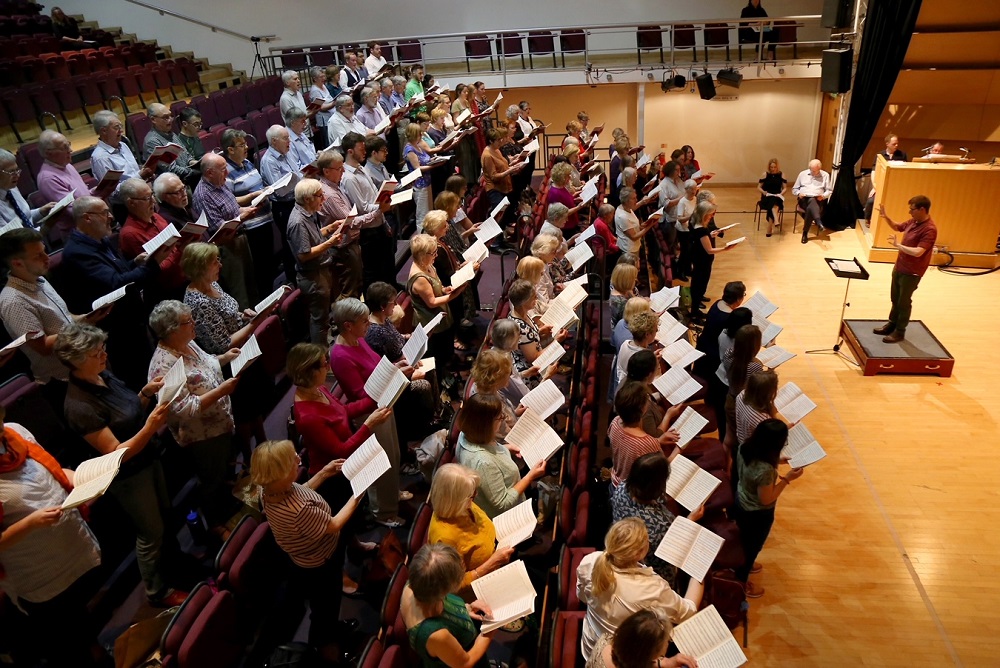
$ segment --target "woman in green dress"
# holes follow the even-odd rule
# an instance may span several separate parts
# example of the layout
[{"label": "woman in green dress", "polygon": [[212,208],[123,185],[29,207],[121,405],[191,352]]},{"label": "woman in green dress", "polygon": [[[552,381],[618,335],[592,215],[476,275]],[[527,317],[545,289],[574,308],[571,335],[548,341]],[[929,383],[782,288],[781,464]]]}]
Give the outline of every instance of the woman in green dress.
[{"label": "woman in green dress", "polygon": [[491,611],[478,600],[468,605],[456,594],[465,576],[465,569],[460,557],[454,548],[442,543],[424,545],[412,559],[409,565],[409,578],[401,599],[401,612],[411,647],[420,655],[423,668],[486,668],[489,664],[486,654],[491,641],[490,634],[480,634],[476,622],[490,617]]}]

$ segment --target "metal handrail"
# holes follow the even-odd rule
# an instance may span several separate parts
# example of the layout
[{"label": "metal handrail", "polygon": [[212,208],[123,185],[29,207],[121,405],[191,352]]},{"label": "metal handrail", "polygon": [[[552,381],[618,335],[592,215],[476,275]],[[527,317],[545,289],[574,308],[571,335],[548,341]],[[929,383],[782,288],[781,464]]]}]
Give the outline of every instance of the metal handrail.
[{"label": "metal handrail", "polygon": [[126,2],[158,12],[161,16],[165,15],[208,28],[213,32],[217,32],[227,34],[234,37],[248,41],[263,41],[268,43],[280,39],[276,35],[262,36],[251,36],[240,33],[182,14],[176,12],[172,10],[146,3],[139,0],[125,0]]}]

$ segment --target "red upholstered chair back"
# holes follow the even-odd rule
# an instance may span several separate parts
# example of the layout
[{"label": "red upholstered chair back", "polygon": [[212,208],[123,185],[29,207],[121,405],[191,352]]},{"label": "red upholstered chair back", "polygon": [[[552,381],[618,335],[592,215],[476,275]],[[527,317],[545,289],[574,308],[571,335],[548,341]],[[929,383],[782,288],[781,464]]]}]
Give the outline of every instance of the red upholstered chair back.
[{"label": "red upholstered chair back", "polygon": [[582,624],[585,613],[581,612],[556,612],[549,648],[549,668],[578,668],[583,662],[580,653],[580,641],[582,629]]},{"label": "red upholstered chair back", "polygon": [[193,589],[174,615],[164,632],[160,642],[160,651],[164,667],[175,665],[178,652],[184,640],[197,618],[213,596],[213,589],[205,582],[201,582]]},{"label": "red upholstered chair back", "polygon": [[400,616],[400,607],[402,595],[408,578],[408,569],[406,564],[399,564],[388,585],[381,609],[380,622],[381,628],[385,632],[384,637],[387,644],[393,644],[393,642],[407,642],[405,628],[402,629],[402,635],[395,627]]},{"label": "red upholstered chair back", "polygon": [[433,513],[431,506],[427,502],[423,502],[419,508],[413,521],[410,531],[407,544],[407,552],[408,558],[412,558],[419,549],[427,542],[428,536],[429,526]]},{"label": "red upholstered chair back", "polygon": [[384,653],[384,649],[382,644],[378,638],[373,637],[368,642],[357,664],[357,668],[379,668]]},{"label": "red upholstered chair back", "polygon": [[236,604],[232,592],[222,591],[214,594],[195,621],[181,643],[178,653],[178,668],[228,668],[237,666],[243,653],[244,645],[240,637]]},{"label": "red upholstered chair back", "polygon": [[597,550],[592,547],[582,547],[572,548],[568,546],[563,546],[559,566],[558,595],[558,606],[561,611],[577,611],[583,608],[576,594],[576,587],[577,581],[576,574],[583,557]]},{"label": "red upholstered chair back", "polygon": [[216,581],[219,588],[228,589],[229,572],[238,556],[260,524],[254,517],[247,515],[241,519],[220,550],[215,560],[214,569],[216,573]]}]

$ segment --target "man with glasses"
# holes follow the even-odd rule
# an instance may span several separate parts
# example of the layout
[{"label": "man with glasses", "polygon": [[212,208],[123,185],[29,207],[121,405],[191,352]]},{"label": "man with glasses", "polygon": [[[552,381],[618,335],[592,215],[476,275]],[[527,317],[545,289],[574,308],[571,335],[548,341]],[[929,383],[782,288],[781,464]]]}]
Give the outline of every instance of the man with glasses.
[{"label": "man with glasses", "polygon": [[[171,224],[156,212],[152,188],[145,182],[140,179],[131,179],[122,185],[121,190],[129,215],[120,232],[119,245],[122,255],[127,259],[133,259],[144,252],[143,246]],[[165,299],[183,300],[186,279],[181,268],[180,259],[184,248],[195,239],[190,235],[185,235],[166,245],[165,256],[160,263],[160,270],[156,283],[149,286],[145,299],[149,305],[153,305]]]},{"label": "man with glasses", "polygon": [[908,201],[910,218],[902,223],[896,223],[887,215],[884,205],[880,205],[879,214],[894,231],[904,233],[901,242],[894,233],[887,238],[888,244],[900,251],[893,269],[890,295],[892,305],[887,324],[873,330],[875,334],[885,335],[882,341],[886,343],[897,343],[904,340],[912,309],[912,296],[930,265],[937,236],[937,228],[929,213],[931,202],[926,196],[918,195]]},{"label": "man with glasses", "polygon": [[35,228],[40,220],[53,208],[54,204],[50,203],[35,209],[31,208],[17,189],[17,183],[22,171],[17,165],[15,155],[4,149],[0,149],[0,216],[3,226],[18,221],[23,227]]},{"label": "man with glasses", "polygon": [[[40,134],[38,144],[39,151],[45,160],[36,178],[38,192],[49,202],[57,202],[71,192],[75,198],[86,196],[91,194],[80,174],[72,164],[72,151],[70,142],[63,134],[47,129]],[[43,232],[47,237],[51,247],[62,247],[73,228],[72,203],[68,208],[54,218],[48,226],[48,230]]]},{"label": "man with glasses", "polygon": [[[338,298],[350,297],[359,298],[363,293],[362,253],[359,241],[360,226],[368,219],[372,218],[375,214],[364,214],[355,217],[350,227],[342,230],[343,238],[342,243],[332,250],[333,273],[339,284]],[[317,162],[320,172],[319,182],[324,192],[324,200],[321,204],[320,213],[325,224],[330,225],[335,223],[342,224],[349,216],[352,209],[352,204],[346,193],[341,190],[341,184],[345,171],[344,156],[337,150],[328,150],[320,153]]]},{"label": "man with glasses", "polygon": [[[130,148],[124,140],[124,128],[117,115],[109,110],[102,110],[93,115],[92,122],[99,139],[91,155],[91,166],[93,177],[101,181],[107,172],[114,170],[123,172],[119,179],[119,184],[127,179],[137,177],[148,179],[153,177],[153,171],[145,167],[140,168]],[[115,189],[110,198],[113,208],[118,204],[121,210],[116,211],[116,219],[123,222],[127,214]]]},{"label": "man with glasses", "polygon": [[176,174],[167,172],[157,177],[153,184],[153,191],[158,207],[157,213],[165,220],[172,225],[179,231],[187,224],[196,221],[191,208],[187,188]]},{"label": "man with glasses", "polygon": [[199,134],[203,126],[202,116],[196,107],[188,106],[179,113],[180,127],[180,132],[177,136],[179,142],[185,149],[194,162],[200,161],[206,152],[203,145]]},{"label": "man with glasses", "polygon": [[289,245],[296,259],[297,284],[305,296],[310,315],[310,341],[325,347],[329,345],[330,312],[333,299],[332,250],[341,240],[340,226],[339,222],[323,225],[320,213],[325,197],[323,188],[319,181],[312,179],[302,179],[294,189],[295,205],[290,216],[287,231]]},{"label": "man with glasses", "polygon": [[170,144],[174,144],[181,147],[180,155],[171,163],[158,163],[155,168],[157,173],[168,171],[176,174],[188,185],[194,188],[200,177],[200,173],[193,166],[197,163],[186,150],[182,141],[173,131],[174,117],[169,108],[165,105],[158,103],[149,104],[147,113],[153,128],[147,133],[143,143],[143,159],[148,160],[155,149]]},{"label": "man with glasses", "polygon": [[108,333],[108,351],[113,371],[131,388],[138,391],[146,385],[148,364],[153,352],[147,334],[146,318],[149,311],[140,296],[142,290],[156,283],[160,272],[160,263],[172,249],[164,246],[151,256],[141,253],[131,261],[125,259],[111,242],[113,218],[107,203],[99,198],[87,196],[76,200],[74,208],[75,229],[71,232],[64,249],[60,270],[65,279],[64,298],[72,313],[91,313],[93,301],[120,288],[133,284],[124,297],[114,303],[111,313],[100,324]]}]

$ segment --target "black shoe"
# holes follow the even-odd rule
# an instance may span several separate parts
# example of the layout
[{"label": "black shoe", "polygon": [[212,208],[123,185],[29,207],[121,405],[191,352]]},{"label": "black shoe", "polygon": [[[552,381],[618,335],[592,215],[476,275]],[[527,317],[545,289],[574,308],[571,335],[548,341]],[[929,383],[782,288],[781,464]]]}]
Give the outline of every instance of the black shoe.
[{"label": "black shoe", "polygon": [[817,220],[813,222],[817,225],[819,231],[821,232],[825,232],[827,228],[819,221]]},{"label": "black shoe", "polygon": [[895,325],[892,323],[888,323],[880,327],[876,328],[872,330],[874,334],[882,335],[886,335],[890,334],[895,331]]},{"label": "black shoe", "polygon": [[808,243],[808,239],[806,237],[802,237],[801,239],[801,243],[803,244],[807,244]]},{"label": "black shoe", "polygon": [[336,624],[336,630],[341,634],[349,634],[355,632],[360,628],[360,624],[359,620],[351,618],[353,619],[339,620]]}]

